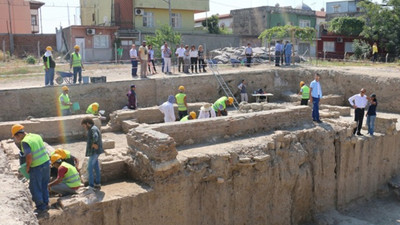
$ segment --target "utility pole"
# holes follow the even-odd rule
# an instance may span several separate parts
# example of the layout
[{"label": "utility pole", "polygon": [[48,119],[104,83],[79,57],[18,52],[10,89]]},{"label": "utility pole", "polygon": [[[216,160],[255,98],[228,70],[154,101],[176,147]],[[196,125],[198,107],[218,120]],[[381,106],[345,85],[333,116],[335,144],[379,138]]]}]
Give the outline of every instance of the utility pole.
[{"label": "utility pole", "polygon": [[13,55],[14,51],[14,41],[13,37],[12,22],[11,9],[11,5],[10,0],[6,1],[8,2],[9,18],[10,30],[9,34],[10,44],[10,55]]},{"label": "utility pole", "polygon": [[172,28],[173,27],[172,23],[172,19],[171,4],[171,0],[162,0],[167,3],[168,3],[169,11],[169,24]]}]

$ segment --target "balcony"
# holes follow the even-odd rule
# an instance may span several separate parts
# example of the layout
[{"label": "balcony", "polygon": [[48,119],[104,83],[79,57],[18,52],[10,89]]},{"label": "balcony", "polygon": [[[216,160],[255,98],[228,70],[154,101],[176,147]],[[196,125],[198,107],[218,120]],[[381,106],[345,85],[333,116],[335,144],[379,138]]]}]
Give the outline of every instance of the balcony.
[{"label": "balcony", "polygon": [[37,25],[31,25],[32,34],[33,33],[39,33],[39,26]]}]

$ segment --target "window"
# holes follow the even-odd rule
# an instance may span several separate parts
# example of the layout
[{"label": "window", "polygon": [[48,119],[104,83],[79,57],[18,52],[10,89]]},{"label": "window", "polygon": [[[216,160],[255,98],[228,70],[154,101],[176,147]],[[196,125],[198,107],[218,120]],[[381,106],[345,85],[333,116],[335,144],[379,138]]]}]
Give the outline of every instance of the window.
[{"label": "window", "polygon": [[131,46],[133,43],[133,41],[131,40],[121,40],[121,45],[124,46]]},{"label": "window", "polygon": [[323,44],[323,50],[327,52],[335,52],[335,42],[331,41],[324,41]]},{"label": "window", "polygon": [[154,26],[153,21],[154,20],[153,17],[153,13],[151,12],[144,12],[143,15],[143,27],[152,27]]},{"label": "window", "polygon": [[354,52],[353,47],[353,43],[351,42],[345,42],[345,52],[352,53]]},{"label": "window", "polygon": [[335,13],[339,13],[340,9],[341,6],[339,5],[334,5],[333,8],[333,12]]},{"label": "window", "polygon": [[172,13],[172,19],[171,17],[172,23],[172,27],[175,28],[181,28],[182,18],[181,19],[181,14],[179,13]]},{"label": "window", "polygon": [[38,25],[37,20],[37,16],[35,15],[31,15],[31,25],[34,26]]},{"label": "window", "polygon": [[94,42],[93,47],[96,48],[109,48],[109,35],[97,35],[93,36],[93,44]]},{"label": "window", "polygon": [[299,20],[299,27],[311,27],[311,21],[309,20]]}]

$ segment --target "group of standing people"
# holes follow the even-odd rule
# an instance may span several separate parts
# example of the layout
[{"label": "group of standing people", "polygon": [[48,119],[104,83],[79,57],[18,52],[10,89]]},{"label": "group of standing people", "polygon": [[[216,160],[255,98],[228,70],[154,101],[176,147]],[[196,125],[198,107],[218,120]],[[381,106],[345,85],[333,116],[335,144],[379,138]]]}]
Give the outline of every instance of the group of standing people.
[{"label": "group of standing people", "polygon": [[[199,45],[197,49],[195,45],[190,46],[181,44],[181,45],[176,47],[175,53],[173,52],[166,41],[160,48],[161,55],[162,65],[161,69],[164,74],[168,75],[172,75],[172,58],[174,54],[177,59],[178,71],[186,74],[193,73],[206,72],[206,55],[203,46]],[[155,51],[152,45],[147,45],[145,40],[137,51],[135,43],[132,47],[130,51],[130,56],[132,67],[132,77],[136,79],[137,75],[138,63],[140,63],[140,78],[146,78],[150,74],[156,74],[157,72],[155,64]]]},{"label": "group of standing people", "polygon": [[284,45],[282,40],[278,41],[277,41],[275,45],[275,66],[278,66],[283,65],[284,61],[286,66],[290,66],[291,63],[292,51],[293,46],[288,40]]},{"label": "group of standing people", "polygon": [[[376,94],[372,94],[368,97],[366,94],[366,89],[362,88],[359,94],[356,94],[350,97],[348,100],[350,104],[354,109],[354,119],[357,123],[357,127],[353,129],[353,134],[361,136],[363,135],[361,132],[363,122],[364,114],[367,118],[368,135],[374,136],[375,121],[376,117],[376,110],[378,103],[377,99]],[[300,90],[299,95],[301,95],[301,105],[308,105],[308,99],[312,105],[312,117],[314,122],[323,123],[320,119],[319,110],[320,100],[323,96],[320,81],[321,75],[316,72],[315,78],[310,84],[310,86],[307,86],[304,81],[300,81]],[[365,109],[368,111],[365,114]]]}]

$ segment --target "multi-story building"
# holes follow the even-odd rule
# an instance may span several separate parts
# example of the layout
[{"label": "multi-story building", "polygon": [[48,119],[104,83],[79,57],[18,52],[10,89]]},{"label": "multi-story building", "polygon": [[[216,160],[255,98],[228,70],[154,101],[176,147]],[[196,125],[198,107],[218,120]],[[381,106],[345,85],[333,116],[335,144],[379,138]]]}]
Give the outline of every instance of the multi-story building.
[{"label": "multi-story building", "polygon": [[115,25],[120,27],[120,30],[137,30],[143,32],[153,32],[159,27],[164,24],[168,24],[169,20],[169,1],[171,5],[171,25],[176,31],[185,32],[192,32],[194,29],[194,13],[204,12],[209,10],[209,0],[125,0],[81,0],[81,17],[82,25]]},{"label": "multi-story building", "polygon": [[26,34],[39,33],[40,15],[40,7],[45,4],[42,2],[30,0],[0,0],[0,33]]},{"label": "multi-story building", "polygon": [[326,5],[326,17],[327,21],[329,21],[334,18],[336,17],[349,16],[358,16],[362,14],[359,7],[356,5],[362,0],[350,0],[348,1],[339,1],[327,2]]}]

